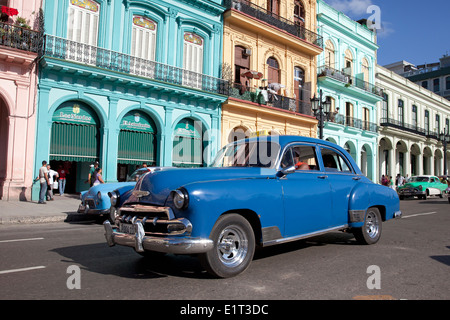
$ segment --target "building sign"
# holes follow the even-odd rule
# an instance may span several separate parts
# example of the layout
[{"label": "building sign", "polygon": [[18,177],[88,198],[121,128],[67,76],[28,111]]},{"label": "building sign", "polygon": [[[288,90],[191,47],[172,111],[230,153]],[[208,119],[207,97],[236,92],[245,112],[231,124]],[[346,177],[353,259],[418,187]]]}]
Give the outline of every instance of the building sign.
[{"label": "building sign", "polygon": [[156,25],[153,21],[148,19],[141,16],[134,16],[133,20],[133,24],[140,27],[151,30],[155,30],[156,29]]},{"label": "building sign", "polygon": [[59,107],[57,109],[53,115],[52,120],[55,122],[61,122],[78,124],[97,125],[97,118],[95,114],[91,108],[87,105],[81,102],[73,101],[69,101],[64,103]]},{"label": "building sign", "polygon": [[94,12],[98,12],[98,7],[99,7],[97,3],[93,1],[89,0],[71,0],[71,4],[78,7]]},{"label": "building sign", "polygon": [[176,125],[174,134],[175,136],[179,136],[193,138],[201,138],[201,136],[197,129],[196,129],[194,125],[194,121],[190,119],[184,119],[181,121]]},{"label": "building sign", "polygon": [[144,131],[150,133],[155,133],[155,126],[152,120],[148,116],[143,113],[135,111],[131,111],[126,114],[123,118],[120,124],[120,130],[140,131]]}]

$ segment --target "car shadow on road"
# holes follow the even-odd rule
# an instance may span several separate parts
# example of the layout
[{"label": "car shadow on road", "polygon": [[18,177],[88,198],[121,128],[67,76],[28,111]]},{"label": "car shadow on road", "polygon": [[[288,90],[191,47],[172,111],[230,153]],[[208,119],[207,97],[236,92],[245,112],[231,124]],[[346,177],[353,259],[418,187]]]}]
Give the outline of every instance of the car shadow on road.
[{"label": "car shadow on road", "polygon": [[286,253],[304,249],[312,247],[323,246],[331,244],[346,245],[358,245],[352,233],[348,233],[340,232],[332,232],[327,234],[290,242],[273,246],[268,247],[260,248],[256,251],[254,260],[261,259]]},{"label": "car shadow on road", "polygon": [[[74,265],[78,265],[82,270],[107,275],[114,275],[119,277],[135,279],[152,279],[171,276],[176,277],[203,279],[214,279],[214,277],[208,274],[202,266],[196,256],[167,254],[154,258],[143,257],[137,253],[131,248],[118,246],[110,247],[105,243],[80,245],[56,248],[51,251],[61,256],[61,262],[67,263],[67,266]],[[348,245],[352,245],[356,244],[352,234],[342,233],[331,233],[325,235],[317,236],[311,238],[259,249],[255,253],[254,260],[259,260],[315,246],[324,246],[329,244]]]},{"label": "car shadow on road", "polygon": [[76,264],[82,269],[92,272],[108,275],[113,275],[125,278],[140,279],[150,279],[171,276],[191,278],[210,278],[196,257],[192,256],[166,254],[154,259],[141,256],[131,248],[115,246],[111,248],[105,243],[99,243],[97,244],[79,245],[75,246],[55,248],[51,251],[58,254],[62,257],[61,261],[65,262],[69,265]]}]

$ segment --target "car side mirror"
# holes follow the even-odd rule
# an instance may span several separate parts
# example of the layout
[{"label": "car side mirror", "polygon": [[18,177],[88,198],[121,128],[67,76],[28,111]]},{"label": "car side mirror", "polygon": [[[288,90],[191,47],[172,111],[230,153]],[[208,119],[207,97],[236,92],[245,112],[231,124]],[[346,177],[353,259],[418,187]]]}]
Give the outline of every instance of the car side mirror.
[{"label": "car side mirror", "polygon": [[277,173],[277,177],[281,178],[289,174],[291,174],[295,172],[296,171],[296,167],[295,166],[292,166],[285,168],[278,171]]}]

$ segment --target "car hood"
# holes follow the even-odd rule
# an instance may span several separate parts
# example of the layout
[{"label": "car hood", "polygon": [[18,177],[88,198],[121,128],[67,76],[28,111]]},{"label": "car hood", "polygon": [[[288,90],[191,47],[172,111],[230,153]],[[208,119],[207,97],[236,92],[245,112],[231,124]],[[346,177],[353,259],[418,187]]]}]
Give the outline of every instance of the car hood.
[{"label": "car hood", "polygon": [[89,190],[81,192],[82,196],[92,196],[97,195],[99,191],[102,193],[106,193],[114,190],[120,187],[126,186],[128,185],[132,186],[136,184],[136,182],[117,182],[113,183],[106,183],[91,187]]},{"label": "car hood", "polygon": [[194,182],[205,182],[219,180],[254,179],[261,179],[274,178],[277,170],[264,168],[238,168],[234,167],[230,168],[215,168],[209,167],[207,168],[172,168],[161,171],[156,171],[152,174],[147,175],[138,181],[133,191],[149,191],[148,195],[137,197],[132,192],[130,197],[126,200],[124,204],[131,203],[143,203],[157,205],[164,205],[167,198],[171,191]]},{"label": "car hood", "polygon": [[407,183],[400,187],[398,188],[417,188],[422,185],[425,184],[427,184],[427,182],[410,182],[408,183]]}]

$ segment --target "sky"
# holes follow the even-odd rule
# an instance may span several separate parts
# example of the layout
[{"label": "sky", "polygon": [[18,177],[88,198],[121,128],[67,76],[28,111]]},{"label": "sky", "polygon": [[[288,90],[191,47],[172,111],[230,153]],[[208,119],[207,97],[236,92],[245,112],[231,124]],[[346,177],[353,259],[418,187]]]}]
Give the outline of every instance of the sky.
[{"label": "sky", "polygon": [[[327,4],[342,12],[354,20],[366,19],[382,22],[378,25],[382,28],[377,30],[378,54],[378,64],[382,66],[404,60],[415,65],[438,62],[441,57],[446,54],[450,55],[450,0],[430,0],[426,1],[412,0],[324,0]],[[380,17],[374,20],[373,17]]]}]

